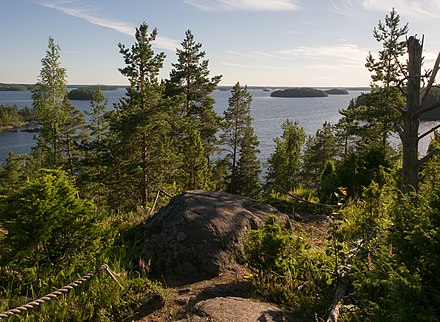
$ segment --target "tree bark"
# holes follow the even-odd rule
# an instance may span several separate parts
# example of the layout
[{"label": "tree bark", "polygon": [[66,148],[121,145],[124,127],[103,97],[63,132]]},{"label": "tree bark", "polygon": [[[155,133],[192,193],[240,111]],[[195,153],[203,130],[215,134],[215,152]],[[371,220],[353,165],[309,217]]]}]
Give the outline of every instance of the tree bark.
[{"label": "tree bark", "polygon": [[418,174],[419,170],[418,149],[418,144],[419,138],[418,136],[419,124],[420,98],[422,55],[423,46],[419,39],[411,35],[407,41],[408,55],[409,55],[408,66],[407,98],[406,109],[403,119],[403,132],[401,136],[403,151],[403,156],[401,180],[401,191],[404,193],[418,192]]}]

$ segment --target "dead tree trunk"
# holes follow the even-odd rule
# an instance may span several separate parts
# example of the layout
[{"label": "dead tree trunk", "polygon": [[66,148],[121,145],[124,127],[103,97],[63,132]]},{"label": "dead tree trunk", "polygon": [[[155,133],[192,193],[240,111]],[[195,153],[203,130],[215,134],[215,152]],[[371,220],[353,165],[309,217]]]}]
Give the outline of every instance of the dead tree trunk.
[{"label": "dead tree trunk", "polygon": [[401,192],[408,193],[418,190],[418,174],[419,170],[418,147],[418,142],[420,99],[421,70],[422,62],[422,52],[423,46],[419,39],[412,36],[407,40],[408,56],[409,54],[408,66],[408,71],[407,94],[406,110],[403,114],[403,126],[400,134],[403,150],[403,158],[401,178]]},{"label": "dead tree trunk", "polygon": [[[402,142],[403,152],[403,157],[401,179],[401,191],[406,194],[418,191],[419,171],[421,165],[428,160],[437,151],[433,150],[420,160],[418,157],[418,143],[421,138],[434,131],[436,127],[419,136],[419,132],[420,115],[440,107],[440,101],[429,106],[423,107],[424,102],[435,80],[440,64],[440,52],[431,72],[423,76],[421,71],[423,58],[422,54],[423,48],[423,41],[419,40],[415,36],[411,36],[407,41],[407,48],[409,57],[408,62],[407,100],[406,105],[406,110],[401,111],[403,118],[403,125],[398,131],[400,137]],[[421,81],[424,77],[428,78],[427,86],[421,89]]]}]

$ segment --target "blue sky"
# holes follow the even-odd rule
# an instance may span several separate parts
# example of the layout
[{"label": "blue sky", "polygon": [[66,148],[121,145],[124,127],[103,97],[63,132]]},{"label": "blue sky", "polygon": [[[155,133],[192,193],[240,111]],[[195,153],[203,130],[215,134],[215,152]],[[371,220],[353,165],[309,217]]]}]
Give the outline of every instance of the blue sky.
[{"label": "blue sky", "polygon": [[440,0],[193,0],[3,0],[0,9],[0,32],[2,43],[0,54],[0,83],[35,83],[41,68],[41,60],[45,54],[49,35],[61,46],[61,63],[67,70],[69,84],[126,84],[127,80],[119,73],[118,68],[123,66],[122,56],[118,52],[118,42],[130,46],[134,41],[134,29],[144,21],[152,28],[157,27],[159,36],[154,46],[157,51],[164,51],[167,57],[161,77],[167,78],[171,63],[176,61],[175,49],[184,38],[185,31],[189,29],[193,32],[196,41],[202,43],[208,59],[212,75],[223,75],[221,85],[232,85],[238,81],[242,84],[268,86],[368,86],[370,81],[369,73],[364,66],[368,51],[377,52],[380,47],[372,36],[373,29],[393,7],[400,13],[402,24],[409,22],[410,34],[424,35],[426,68],[431,67],[440,49]]}]

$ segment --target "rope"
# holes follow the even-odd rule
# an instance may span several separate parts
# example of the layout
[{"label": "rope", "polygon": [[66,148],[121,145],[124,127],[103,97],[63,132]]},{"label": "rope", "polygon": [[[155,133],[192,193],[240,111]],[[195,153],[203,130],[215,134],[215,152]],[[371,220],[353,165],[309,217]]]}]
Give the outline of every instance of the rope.
[{"label": "rope", "polygon": [[7,319],[13,316],[34,308],[44,303],[52,300],[58,297],[63,294],[68,292],[82,284],[88,281],[101,271],[105,271],[122,289],[122,286],[117,280],[113,272],[112,272],[107,264],[101,264],[96,270],[92,270],[83,276],[79,279],[69,284],[46,295],[38,299],[13,309],[0,313],[0,319]]}]

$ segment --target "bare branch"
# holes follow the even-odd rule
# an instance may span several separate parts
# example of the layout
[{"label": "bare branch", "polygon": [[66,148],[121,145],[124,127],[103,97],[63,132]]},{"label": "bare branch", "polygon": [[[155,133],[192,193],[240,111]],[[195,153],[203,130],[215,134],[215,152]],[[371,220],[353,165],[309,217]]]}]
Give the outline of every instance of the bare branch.
[{"label": "bare branch", "polygon": [[440,124],[439,124],[435,126],[428,131],[424,133],[418,137],[418,140],[420,140],[424,137],[428,135],[433,132],[439,128],[440,128]]},{"label": "bare branch", "polygon": [[437,75],[438,69],[439,71],[440,59],[440,52],[439,52],[433,68],[427,85],[422,91],[420,99],[420,105],[421,107],[429,93]]},{"label": "bare branch", "polygon": [[440,102],[435,102],[437,103],[434,103],[418,111],[417,116],[419,116],[424,113],[431,111],[439,107],[440,107]]},{"label": "bare branch", "polygon": [[440,152],[440,150],[439,150],[435,148],[428,153],[421,159],[417,162],[421,165],[428,161],[431,157],[439,152]]},{"label": "bare branch", "polygon": [[404,116],[406,112],[405,111],[402,107],[399,106],[394,104],[390,104],[390,107],[397,111],[401,116]]}]

